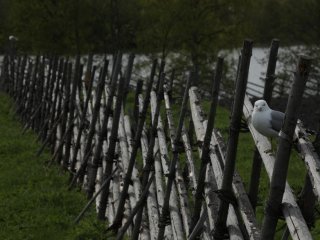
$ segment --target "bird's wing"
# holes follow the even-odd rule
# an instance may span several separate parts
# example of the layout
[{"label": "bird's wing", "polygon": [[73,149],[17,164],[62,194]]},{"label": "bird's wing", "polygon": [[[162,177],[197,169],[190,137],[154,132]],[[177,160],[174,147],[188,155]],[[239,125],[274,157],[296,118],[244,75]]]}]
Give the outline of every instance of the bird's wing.
[{"label": "bird's wing", "polygon": [[279,132],[281,129],[283,122],[285,114],[281,112],[277,111],[271,110],[271,126],[273,130],[274,128],[274,130]]}]

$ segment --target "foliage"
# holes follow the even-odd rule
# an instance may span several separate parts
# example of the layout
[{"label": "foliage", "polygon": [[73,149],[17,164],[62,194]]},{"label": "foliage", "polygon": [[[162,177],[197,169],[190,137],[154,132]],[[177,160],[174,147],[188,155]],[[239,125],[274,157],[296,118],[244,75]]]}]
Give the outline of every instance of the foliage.
[{"label": "foliage", "polygon": [[16,34],[21,42],[20,46],[28,50],[37,51],[42,50],[57,52],[83,52],[91,50],[102,52],[108,51],[112,53],[118,49],[135,49],[141,51],[161,51],[165,57],[169,50],[186,50],[191,52],[192,58],[200,58],[197,56],[209,51],[212,56],[221,47],[231,42],[226,39],[227,34],[233,34],[233,44],[239,21],[242,17],[241,5],[232,0],[227,3],[219,0],[211,1],[186,0],[158,1],[136,0],[129,1],[121,0],[96,1],[86,0],[57,1],[49,0],[31,0],[27,2],[22,0],[2,0],[7,6],[7,19],[6,24],[11,31],[6,31],[7,35]]},{"label": "foliage", "polygon": [[231,0],[227,1],[215,0],[168,0],[164,1],[156,0],[69,0],[32,0],[28,1],[18,0],[0,0],[0,42],[5,43],[8,36],[13,34],[18,36],[21,48],[31,51],[47,51],[63,53],[73,53],[93,51],[101,53],[114,53],[117,49],[132,50],[143,52],[161,52],[164,58],[170,51],[178,52],[185,51],[194,64],[209,57],[215,57],[218,49],[239,46],[239,39],[250,37],[260,44],[268,44],[273,37],[279,37],[285,45],[292,44],[313,44],[318,42],[320,36],[318,24],[320,16],[319,11],[320,5],[318,1],[310,0],[302,1],[254,0],[239,1]]}]

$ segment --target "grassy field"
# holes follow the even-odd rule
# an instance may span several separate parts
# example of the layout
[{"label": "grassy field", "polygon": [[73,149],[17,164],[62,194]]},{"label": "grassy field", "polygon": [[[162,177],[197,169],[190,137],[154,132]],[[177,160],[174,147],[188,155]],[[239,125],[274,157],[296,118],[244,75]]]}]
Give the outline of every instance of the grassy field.
[{"label": "grassy field", "polygon": [[87,213],[79,225],[75,226],[72,222],[82,209],[86,203],[85,195],[80,192],[74,191],[67,191],[68,174],[64,173],[56,166],[48,168],[44,164],[49,158],[49,154],[45,153],[40,157],[35,157],[36,150],[39,148],[39,144],[35,143],[36,136],[30,132],[21,136],[22,126],[10,111],[12,104],[8,96],[0,92],[0,239],[9,240],[31,239],[29,240],[82,239],[111,239],[104,232],[104,223],[96,221],[96,215],[93,208]]}]

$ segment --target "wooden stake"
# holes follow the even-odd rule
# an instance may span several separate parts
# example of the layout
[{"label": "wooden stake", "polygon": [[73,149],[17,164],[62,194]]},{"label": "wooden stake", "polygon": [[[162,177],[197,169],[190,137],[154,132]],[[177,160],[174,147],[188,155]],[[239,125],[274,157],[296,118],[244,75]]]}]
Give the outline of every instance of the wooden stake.
[{"label": "wooden stake", "polygon": [[77,179],[80,178],[81,182],[85,172],[85,170],[87,167],[88,162],[90,155],[90,154],[92,147],[92,141],[96,130],[96,125],[98,118],[101,104],[101,100],[105,82],[105,79],[107,71],[108,62],[109,61],[105,60],[103,69],[100,76],[98,84],[96,90],[97,91],[96,95],[96,99],[93,111],[89,132],[88,134],[84,152],[84,158],[82,161],[81,165],[76,174],[73,178],[69,186],[69,190],[70,189],[75,185]]},{"label": "wooden stake", "polygon": [[219,57],[217,63],[213,85],[212,94],[212,98],[207,126],[203,143],[202,142],[201,157],[201,164],[199,173],[198,178],[198,183],[195,195],[194,209],[192,219],[190,230],[192,232],[198,221],[200,216],[203,196],[207,164],[210,162],[210,155],[209,157],[210,145],[211,139],[214,126],[215,115],[218,102],[218,96],[220,87],[220,83],[222,75],[223,63],[223,58]]},{"label": "wooden stake", "polygon": [[131,182],[131,178],[136,158],[140,144],[140,140],[142,133],[143,128],[145,121],[146,115],[148,108],[150,100],[150,95],[154,79],[155,71],[157,63],[158,62],[154,61],[153,64],[150,77],[150,80],[147,86],[146,94],[145,99],[143,103],[143,108],[139,116],[137,127],[137,129],[135,133],[134,139],[127,172],[124,181],[123,189],[120,196],[119,203],[116,215],[114,221],[114,223],[108,229],[112,229],[116,231],[120,228],[123,216],[125,201],[127,197],[129,186]]},{"label": "wooden stake", "polygon": [[114,96],[116,92],[116,88],[118,80],[118,76],[120,72],[120,64],[116,69],[112,77],[113,77],[109,91],[106,105],[104,109],[103,119],[101,129],[98,135],[98,139],[95,150],[94,154],[88,173],[88,182],[87,197],[90,199],[94,191],[95,182],[97,173],[97,170],[100,163],[101,165],[101,155],[102,151],[103,143],[107,136],[109,116],[111,115],[112,111],[112,107]]},{"label": "wooden stake", "polygon": [[266,212],[262,227],[262,239],[274,239],[275,231],[278,220],[280,210],[286,181],[288,167],[290,154],[295,127],[297,120],[298,109],[300,105],[305,86],[309,75],[311,63],[311,59],[305,56],[300,56],[299,62],[297,68],[293,85],[289,98],[287,106],[283,125],[279,135],[279,143],[276,155],[276,160],[272,176],[269,196],[266,205]]},{"label": "wooden stake", "polygon": [[[275,73],[279,44],[279,40],[277,39],[273,39],[271,44],[270,51],[269,59],[268,63],[266,76],[265,81],[265,85],[264,89],[263,98],[268,104],[270,106],[274,84],[275,77]],[[258,191],[259,187],[260,177],[262,162],[259,152],[257,149],[255,149],[252,166],[250,182],[248,194],[253,209],[255,209],[257,204]]]},{"label": "wooden stake", "polygon": [[131,224],[135,216],[139,210],[140,209],[144,207],[144,204],[147,197],[148,196],[149,188],[151,185],[154,179],[154,172],[153,172],[149,179],[147,184],[144,189],[144,190],[141,195],[141,197],[134,208],[132,209],[131,214],[128,218],[127,222],[124,225],[119,231],[117,235],[117,240],[122,240],[124,236],[124,235]]},{"label": "wooden stake", "polygon": [[[147,184],[149,177],[149,175],[154,165],[154,160],[153,151],[155,143],[155,140],[158,122],[159,117],[160,113],[160,106],[163,96],[163,87],[165,76],[164,72],[163,74],[162,72],[158,86],[157,101],[157,105],[154,117],[152,120],[152,126],[150,132],[150,136],[148,149],[145,166],[143,170],[142,183],[142,189],[143,187],[144,189]],[[138,213],[135,220],[135,225],[133,231],[132,239],[138,239],[140,226],[141,225],[143,209],[141,208]]]},{"label": "wooden stake", "polygon": [[180,112],[179,121],[175,135],[174,139],[173,150],[172,148],[173,156],[171,160],[167,184],[165,192],[165,196],[162,211],[160,216],[159,225],[159,230],[157,239],[160,240],[164,238],[165,227],[166,225],[167,219],[169,215],[169,201],[171,193],[173,183],[174,183],[176,169],[176,165],[178,160],[179,154],[178,147],[180,142],[183,124],[187,109],[188,97],[188,93],[191,83],[191,78],[188,78],[183,98],[183,100]]},{"label": "wooden stake", "polygon": [[[121,77],[118,86],[116,105],[113,118],[111,134],[110,134],[108,150],[106,156],[106,166],[104,170],[104,172],[103,179],[107,179],[111,174],[113,167],[114,158],[118,132],[119,122],[122,105],[123,98],[124,92],[124,87],[125,79]],[[98,214],[98,219],[103,220],[105,219],[105,214],[106,210],[109,191],[110,181],[103,190],[101,194],[101,196]]]},{"label": "wooden stake", "polygon": [[[232,193],[232,183],[235,166],[237,147],[240,128],[241,124],[242,110],[246,88],[247,82],[251,56],[252,52],[252,45],[254,43],[250,40],[245,40],[243,46],[242,53],[239,76],[237,80],[236,91],[233,107],[230,126],[229,131],[229,136],[227,148],[226,162],[225,164],[222,185],[221,190],[224,192]],[[215,238],[220,239],[224,235],[226,228],[226,221],[228,213],[229,206],[229,202],[221,201],[218,212],[218,217],[215,226]]]},{"label": "wooden stake", "polygon": [[91,69],[90,72],[91,76],[90,77],[91,80],[89,80],[87,90],[87,94],[82,113],[82,115],[80,118],[80,122],[79,126],[78,133],[73,150],[72,159],[70,163],[70,172],[73,173],[75,172],[75,168],[77,157],[78,151],[80,147],[81,143],[81,139],[82,133],[85,127],[86,122],[86,118],[89,104],[92,94],[92,90],[95,74],[96,70],[96,66],[94,66],[91,73]]}]

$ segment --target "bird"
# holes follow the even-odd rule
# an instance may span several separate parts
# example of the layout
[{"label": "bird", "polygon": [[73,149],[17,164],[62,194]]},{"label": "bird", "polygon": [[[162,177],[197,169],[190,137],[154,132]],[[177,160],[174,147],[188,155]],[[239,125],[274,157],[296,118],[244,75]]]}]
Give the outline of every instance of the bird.
[{"label": "bird", "polygon": [[267,137],[273,138],[273,137],[277,138],[281,129],[284,119],[285,115],[283,112],[272,110],[268,105],[266,101],[261,99],[262,100],[258,100],[254,103],[254,107],[252,115],[252,124],[257,131],[261,134]]}]

